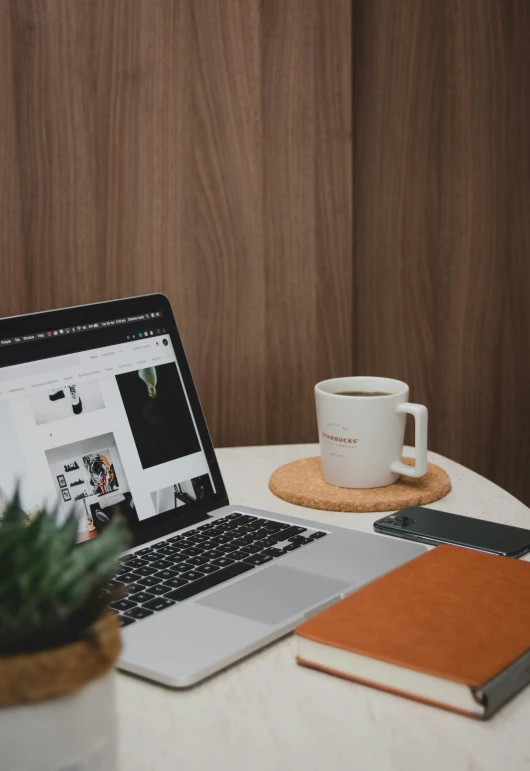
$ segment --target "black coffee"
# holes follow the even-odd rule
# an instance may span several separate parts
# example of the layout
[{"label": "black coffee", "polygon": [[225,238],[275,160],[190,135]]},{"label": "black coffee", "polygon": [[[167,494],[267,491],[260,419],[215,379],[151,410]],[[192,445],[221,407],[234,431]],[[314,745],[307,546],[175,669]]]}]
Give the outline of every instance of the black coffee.
[{"label": "black coffee", "polygon": [[359,391],[346,391],[336,392],[335,391],[336,395],[340,395],[356,397],[371,397],[386,396],[391,394],[389,392],[369,391]]}]

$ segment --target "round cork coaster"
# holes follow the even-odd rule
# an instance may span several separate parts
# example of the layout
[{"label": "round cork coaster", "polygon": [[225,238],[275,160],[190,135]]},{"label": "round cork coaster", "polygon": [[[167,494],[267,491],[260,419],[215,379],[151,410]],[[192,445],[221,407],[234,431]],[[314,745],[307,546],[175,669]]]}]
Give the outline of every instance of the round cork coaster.
[{"label": "round cork coaster", "polygon": [[[426,475],[418,480],[402,476],[394,484],[384,487],[365,489],[356,489],[336,487],[325,482],[322,474],[320,456],[295,461],[282,466],[273,472],[269,481],[269,488],[278,497],[294,504],[310,508],[332,511],[353,512],[380,512],[393,511],[411,506],[427,504],[440,499],[450,491],[451,483],[448,474],[439,466],[429,463]],[[408,465],[414,465],[414,460],[404,457],[402,461]]]}]

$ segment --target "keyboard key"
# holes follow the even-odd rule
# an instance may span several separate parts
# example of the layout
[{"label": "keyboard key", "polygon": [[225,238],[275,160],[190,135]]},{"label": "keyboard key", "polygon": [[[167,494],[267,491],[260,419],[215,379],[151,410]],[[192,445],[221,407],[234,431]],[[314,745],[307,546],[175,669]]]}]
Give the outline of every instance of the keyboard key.
[{"label": "keyboard key", "polygon": [[261,521],[257,520],[259,521],[254,521],[246,525],[247,529],[252,532],[261,529],[262,525]]},{"label": "keyboard key", "polygon": [[143,607],[155,611],[159,611],[171,606],[175,604],[175,602],[165,597],[158,597],[153,599],[148,602],[144,603]]},{"label": "keyboard key", "polygon": [[239,549],[238,545],[234,543],[230,544],[228,544],[222,547],[225,554],[235,551]]},{"label": "keyboard key", "polygon": [[193,570],[189,570],[189,571],[182,573],[178,580],[183,579],[187,581],[194,581],[200,578],[204,577],[205,574],[199,571]]},{"label": "keyboard key", "polygon": [[135,570],[139,568],[144,567],[148,565],[148,562],[145,560],[137,558],[135,558],[127,562],[127,567],[131,570]]},{"label": "keyboard key", "polygon": [[298,543],[302,544],[309,543],[310,539],[303,537],[305,536],[298,535],[297,536],[293,536],[288,539],[291,543]]},{"label": "keyboard key", "polygon": [[117,617],[120,627],[125,627],[131,624],[135,623],[135,619],[122,615],[118,615]]},{"label": "keyboard key", "polygon": [[166,593],[169,588],[176,588],[184,586],[187,582],[186,580],[179,578],[172,578],[166,581],[165,581],[163,585],[166,589]]},{"label": "keyboard key", "polygon": [[159,547],[155,547],[157,552],[160,554],[165,554],[169,556],[173,555],[178,553],[178,549],[173,546],[172,546],[164,545],[166,546]]},{"label": "keyboard key", "polygon": [[248,526],[244,525],[241,526],[239,526],[236,530],[232,531],[239,536],[243,537],[251,533],[252,531]]},{"label": "keyboard key", "polygon": [[226,557],[222,557],[211,561],[211,564],[216,565],[219,567],[224,568],[233,564],[234,560]]},{"label": "keyboard key", "polygon": [[166,594],[168,590],[168,586],[163,583],[160,583],[155,586],[151,587],[149,587],[149,593],[154,594],[152,595],[158,596]]},{"label": "keyboard key", "polygon": [[277,539],[273,537],[269,537],[259,541],[259,545],[263,548],[270,547],[274,546],[277,542]]},{"label": "keyboard key", "polygon": [[252,531],[250,531],[244,526],[240,527],[236,529],[231,531],[231,534],[239,538],[248,536]]},{"label": "keyboard key", "polygon": [[293,551],[299,548],[303,545],[299,543],[291,543],[283,549],[285,550],[283,551],[288,552]]},{"label": "keyboard key", "polygon": [[107,583],[107,589],[117,588],[122,587],[125,585],[123,581],[115,579],[113,579]]},{"label": "keyboard key", "polygon": [[236,521],[235,520],[225,525],[224,529],[225,531],[226,532],[231,532],[237,529],[238,525]]},{"label": "keyboard key", "polygon": [[222,535],[224,536],[219,536],[216,540],[217,543],[222,545],[230,543],[233,539],[233,536],[227,535]]},{"label": "keyboard key", "polygon": [[186,557],[183,552],[179,552],[181,553],[175,555],[169,556],[165,555],[163,560],[170,563],[172,570],[174,566],[186,560]]},{"label": "keyboard key", "polygon": [[239,545],[237,546],[242,546],[250,544],[254,541],[253,537],[249,535],[244,535],[246,536],[241,537],[234,541],[233,542],[233,543]]},{"label": "keyboard key", "polygon": [[200,557],[188,557],[187,562],[187,564],[197,567],[199,567],[208,563],[208,558],[203,556],[198,556]]},{"label": "keyboard key", "polygon": [[134,594],[135,595],[130,595],[130,599],[137,603],[144,603],[154,598],[156,596],[149,592],[145,591],[141,591]]},{"label": "keyboard key", "polygon": [[153,563],[150,565],[154,566],[155,570],[159,571],[167,568],[171,569],[174,563],[164,558]]},{"label": "keyboard key", "polygon": [[150,566],[137,568],[135,572],[142,577],[153,575],[157,570],[156,564],[152,566]]},{"label": "keyboard key", "polygon": [[211,588],[253,569],[253,565],[242,563],[235,563],[229,566],[188,585],[172,591],[165,595],[169,598],[180,602],[188,598]]},{"label": "keyboard key", "polygon": [[246,547],[246,551],[247,551],[252,554],[260,553],[259,552],[263,549],[262,545],[258,543],[259,544],[254,544]]},{"label": "keyboard key", "polygon": [[246,550],[240,550],[236,552],[233,552],[231,555],[232,558],[240,560],[243,560],[250,556],[251,556],[250,552]]},{"label": "keyboard key", "polygon": [[168,539],[166,543],[177,544],[181,542],[185,539],[185,536],[181,534]]},{"label": "keyboard key", "polygon": [[135,556],[140,556],[144,554],[147,554],[151,549],[151,547],[146,547],[142,549],[135,552],[134,553]]},{"label": "keyboard key", "polygon": [[265,529],[261,529],[259,530],[254,532],[254,541],[257,541],[265,538],[270,537],[270,533],[266,530]]},{"label": "keyboard key", "polygon": [[322,531],[316,531],[318,532],[311,533],[309,536],[309,538],[314,539],[319,539],[326,536],[327,534],[326,532]]},{"label": "keyboard key", "polygon": [[153,611],[150,610],[142,606],[138,606],[128,611],[126,611],[125,616],[133,618],[139,620],[147,617],[153,615]]},{"label": "keyboard key", "polygon": [[285,553],[283,549],[275,548],[276,547],[272,547],[264,550],[262,553],[268,555],[272,557],[277,557],[281,556]]},{"label": "keyboard key", "polygon": [[282,529],[284,529],[282,523],[279,523],[271,521],[266,521],[268,522],[263,523],[265,528],[268,532],[277,532],[281,530]]},{"label": "keyboard key", "polygon": [[250,522],[252,519],[244,515],[240,516],[228,521],[225,525],[225,529],[230,530],[243,526]]},{"label": "keyboard key", "polygon": [[246,525],[254,521],[255,521],[256,518],[249,515],[243,515],[236,520],[234,520],[238,526]]},{"label": "keyboard key", "polygon": [[298,535],[303,532],[307,532],[306,528],[295,526],[291,526],[279,532],[274,536],[277,542],[284,541],[282,540],[287,540],[293,536]]},{"label": "keyboard key", "polygon": [[246,561],[250,564],[258,566],[265,563],[273,560],[273,557],[262,553],[255,555],[249,557]]},{"label": "keyboard key", "polygon": [[223,517],[216,521],[218,522],[223,520],[230,521],[236,518],[243,516],[239,513],[233,513]]},{"label": "keyboard key", "polygon": [[208,535],[202,535],[198,534],[193,537],[194,538],[188,539],[188,542],[190,542],[194,544],[200,544],[205,543],[209,541],[209,539]]},{"label": "keyboard key", "polygon": [[130,595],[133,594],[138,591],[141,591],[145,588],[135,583],[134,584],[130,584],[124,587],[123,590],[125,591],[126,595]]},{"label": "keyboard key", "polygon": [[178,571],[173,569],[164,569],[155,574],[156,577],[162,579],[163,581],[177,576],[178,575]]},{"label": "keyboard key", "polygon": [[144,587],[150,587],[155,585],[161,582],[161,579],[155,576],[149,576],[145,577],[140,577],[136,583]]},{"label": "keyboard key", "polygon": [[154,551],[149,555],[145,555],[147,560],[148,558],[150,566],[152,564],[157,564],[162,561],[165,561],[168,555]]},{"label": "keyboard key", "polygon": [[116,610],[125,611],[135,607],[136,603],[128,599],[123,599],[116,602],[111,603],[111,607]]},{"label": "keyboard key", "polygon": [[202,552],[203,550],[199,548],[191,547],[189,547],[181,552],[182,556],[189,557],[195,556],[199,556]]},{"label": "keyboard key", "polygon": [[224,557],[224,551],[212,549],[214,550],[212,550],[204,553],[206,557],[206,555],[212,560]]},{"label": "keyboard key", "polygon": [[214,527],[214,523],[212,522],[201,526],[202,527],[197,528],[197,531],[202,532],[211,528]]},{"label": "keyboard key", "polygon": [[205,574],[210,574],[220,569],[220,567],[216,565],[210,564],[206,564],[208,565],[203,565],[201,568],[201,572]]},{"label": "keyboard key", "polygon": [[131,572],[127,572],[122,574],[121,575],[119,579],[119,580],[124,582],[127,584],[133,583],[141,576],[137,573]]}]

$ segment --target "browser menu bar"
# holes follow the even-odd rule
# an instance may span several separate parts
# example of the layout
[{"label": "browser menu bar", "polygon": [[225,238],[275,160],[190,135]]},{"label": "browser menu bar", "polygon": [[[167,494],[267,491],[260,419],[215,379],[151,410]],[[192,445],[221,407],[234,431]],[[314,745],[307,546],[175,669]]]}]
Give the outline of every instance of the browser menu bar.
[{"label": "browser menu bar", "polygon": [[0,347],[58,337],[109,328],[110,327],[114,328],[122,325],[143,322],[147,322],[151,323],[157,319],[163,317],[163,312],[154,312],[120,318],[69,327],[53,329],[42,332],[37,332],[32,334],[17,336],[13,336],[9,338],[0,339]]}]

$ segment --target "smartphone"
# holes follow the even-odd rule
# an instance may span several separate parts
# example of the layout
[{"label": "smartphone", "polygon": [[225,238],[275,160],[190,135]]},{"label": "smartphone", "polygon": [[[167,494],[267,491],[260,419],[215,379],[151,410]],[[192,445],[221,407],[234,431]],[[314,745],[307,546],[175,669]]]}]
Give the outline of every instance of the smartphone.
[{"label": "smartphone", "polygon": [[418,506],[406,508],[376,521],[373,526],[376,532],[433,545],[451,544],[505,556],[519,557],[530,551],[530,530]]}]

